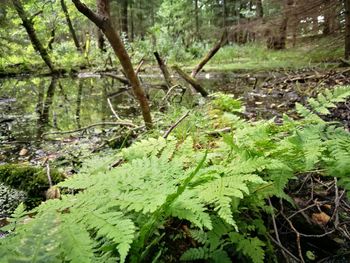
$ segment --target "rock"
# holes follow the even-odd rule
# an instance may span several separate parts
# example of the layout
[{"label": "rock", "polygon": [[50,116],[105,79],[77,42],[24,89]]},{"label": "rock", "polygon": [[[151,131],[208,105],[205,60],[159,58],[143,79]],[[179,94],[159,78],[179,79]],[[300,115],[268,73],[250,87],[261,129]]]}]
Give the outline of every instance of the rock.
[{"label": "rock", "polygon": [[28,154],[28,150],[26,148],[22,148],[19,153],[20,156],[24,156]]}]

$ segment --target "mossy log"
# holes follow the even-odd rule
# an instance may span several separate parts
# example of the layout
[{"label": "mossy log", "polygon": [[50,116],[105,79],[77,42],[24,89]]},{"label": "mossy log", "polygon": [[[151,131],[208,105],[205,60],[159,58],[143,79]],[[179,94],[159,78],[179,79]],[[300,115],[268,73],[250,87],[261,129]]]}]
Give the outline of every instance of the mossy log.
[{"label": "mossy log", "polygon": [[[41,201],[45,200],[45,191],[50,187],[47,176],[45,168],[29,166],[30,165],[16,164],[6,164],[4,165],[0,165],[0,182],[14,189],[20,190],[26,192],[28,196],[27,200],[25,202],[28,208],[32,208],[39,204]],[[51,169],[50,174],[53,184],[56,184],[64,180],[63,174],[54,169]]]}]

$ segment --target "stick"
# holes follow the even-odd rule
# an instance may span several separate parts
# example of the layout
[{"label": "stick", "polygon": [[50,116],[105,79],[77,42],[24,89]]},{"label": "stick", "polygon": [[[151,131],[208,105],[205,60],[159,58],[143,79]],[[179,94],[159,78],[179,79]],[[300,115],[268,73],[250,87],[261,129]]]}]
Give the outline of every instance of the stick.
[{"label": "stick", "polygon": [[169,89],[175,85],[172,80],[168,68],[162,59],[157,51],[153,53],[156,58],[157,62],[167,84],[168,88]]},{"label": "stick", "polygon": [[290,226],[292,230],[293,230],[296,235],[296,241],[299,257],[301,262],[304,263],[305,263],[305,261],[303,257],[302,252],[300,240],[300,232],[295,228],[293,224],[287,217],[284,213],[283,210],[283,204],[281,200],[280,201],[281,206],[281,210],[280,212],[282,216],[283,216]]},{"label": "stick", "polygon": [[[280,247],[284,247],[283,246],[281,242],[279,237],[278,230],[275,218],[274,208],[270,199],[270,197],[268,200],[270,208],[271,208],[272,214],[271,216],[273,224],[275,234],[277,243],[278,243]],[[286,255],[284,250],[282,248],[282,254],[287,261],[288,263],[288,259]]]},{"label": "stick", "polygon": [[140,73],[141,68],[144,63],[144,58],[142,58],[139,63],[135,70],[135,74],[138,75],[139,71]]},{"label": "stick", "polygon": [[66,134],[78,132],[83,131],[90,128],[103,125],[119,126],[127,126],[135,128],[137,127],[136,125],[131,123],[125,122],[100,122],[102,123],[97,123],[90,125],[89,125],[85,127],[74,130],[66,131],[59,131],[53,132],[43,133],[43,137],[47,135],[62,134]]},{"label": "stick", "polygon": [[173,130],[189,115],[190,111],[188,111],[177,121],[176,122],[176,123],[170,127],[168,131],[163,135],[163,138],[166,139],[172,131]]},{"label": "stick", "polygon": [[107,97],[107,101],[110,108],[114,116],[120,121],[121,119],[120,118],[115,111],[112,104],[109,97],[108,99]]},{"label": "stick", "polygon": [[209,61],[220,49],[220,48],[226,44],[227,40],[227,34],[226,29],[218,43],[215,44],[215,45],[208,53],[193,70],[190,76],[194,78],[202,69]]},{"label": "stick", "polygon": [[125,78],[119,76],[115,74],[107,72],[103,73],[99,73],[103,76],[107,76],[117,80],[121,82],[126,85],[130,85],[130,82]]}]

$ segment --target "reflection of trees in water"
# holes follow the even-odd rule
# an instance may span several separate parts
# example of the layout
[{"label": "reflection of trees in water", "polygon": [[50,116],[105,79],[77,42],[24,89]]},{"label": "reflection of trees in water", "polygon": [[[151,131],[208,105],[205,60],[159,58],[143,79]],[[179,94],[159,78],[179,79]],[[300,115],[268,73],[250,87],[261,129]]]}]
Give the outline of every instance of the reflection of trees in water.
[{"label": "reflection of trees in water", "polygon": [[82,81],[79,80],[78,83],[78,92],[76,102],[76,106],[75,119],[77,124],[77,128],[81,129],[81,121],[80,123],[81,115],[81,105],[82,97],[83,85]]},{"label": "reflection of trees in water", "polygon": [[36,108],[37,110],[38,115],[37,128],[38,128],[37,133],[37,138],[41,137],[46,127],[48,126],[49,122],[50,109],[52,105],[55,92],[57,84],[57,79],[56,77],[52,77],[51,82],[48,88],[46,95],[45,102],[44,99],[43,92],[42,88],[39,89],[38,98],[38,103]]}]

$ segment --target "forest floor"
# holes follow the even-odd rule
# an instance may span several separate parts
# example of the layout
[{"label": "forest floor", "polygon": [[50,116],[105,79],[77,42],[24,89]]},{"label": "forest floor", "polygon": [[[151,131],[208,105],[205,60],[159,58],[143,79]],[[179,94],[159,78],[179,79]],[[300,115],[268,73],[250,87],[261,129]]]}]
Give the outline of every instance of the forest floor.
[{"label": "forest floor", "polygon": [[[253,48],[249,48],[249,57],[256,55],[256,59],[247,59],[243,52],[237,60],[237,55],[232,54],[236,61],[230,63],[226,60],[224,64],[220,64],[220,55],[211,62],[199,79],[206,79],[206,73],[215,74],[218,68],[226,73],[233,71],[240,74],[234,76],[244,82],[220,81],[220,91],[241,97],[246,110],[243,114],[245,118],[251,121],[274,118],[275,122],[281,122],[284,112],[293,117],[295,103],[305,104],[306,98],[315,96],[322,90],[338,85],[350,85],[350,68],[336,68],[340,61],[321,62],[306,66],[308,59],[301,60],[298,52],[268,54],[270,60],[266,61],[266,52],[251,54]],[[316,172],[299,174],[296,179],[290,183],[286,192],[294,202],[295,206],[282,202],[277,199],[271,199],[271,205],[279,211],[275,216],[275,221],[269,223],[272,232],[278,232],[280,237],[270,237],[282,251],[279,257],[283,258],[288,251],[297,256],[300,251],[300,245],[306,253],[308,262],[312,262],[315,255],[323,260],[317,262],[350,262],[350,252],[350,224],[347,220],[350,213],[350,204],[346,197],[345,191],[337,187],[337,179],[333,178],[326,179]],[[34,165],[41,165],[48,158],[59,167],[64,167],[68,176],[75,173],[84,158],[93,153],[110,150],[111,142],[108,138],[116,134],[112,129],[103,128],[96,130],[84,130],[64,136],[52,138],[43,144],[35,142],[26,142],[16,143],[15,137],[2,137],[1,144],[7,146],[0,149],[0,163],[14,162],[27,163]],[[338,104],[330,113],[326,120],[341,122],[346,128],[350,130],[350,99],[346,102]],[[126,140],[129,144],[137,139],[147,135],[143,131],[121,139],[119,136],[116,148],[123,146]],[[174,242],[173,258],[178,258],[179,251],[186,249],[189,241],[185,239],[183,243]],[[169,222],[169,232],[176,231],[185,232],[184,225],[177,222]],[[145,75],[157,72],[152,65],[146,67]],[[10,103],[5,101],[12,98],[0,98],[0,109]],[[171,123],[164,123],[159,126],[160,132],[167,130]],[[0,126],[5,129],[7,124],[0,119]],[[78,150],[84,144],[84,153]],[[239,85],[249,86],[248,90]],[[300,236],[305,237],[300,242]]]}]

